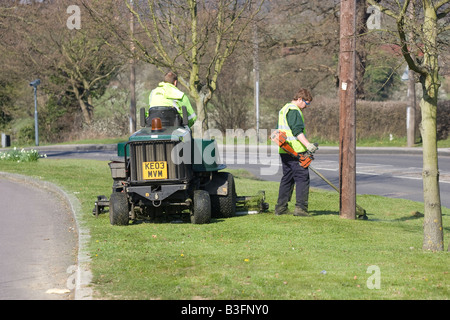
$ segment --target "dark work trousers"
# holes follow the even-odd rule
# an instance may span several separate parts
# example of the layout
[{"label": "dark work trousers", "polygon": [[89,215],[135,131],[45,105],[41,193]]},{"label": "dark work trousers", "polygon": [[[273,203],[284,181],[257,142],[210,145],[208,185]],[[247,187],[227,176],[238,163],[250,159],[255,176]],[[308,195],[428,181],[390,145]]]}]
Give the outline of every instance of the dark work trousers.
[{"label": "dark work trousers", "polygon": [[291,198],[295,184],[296,190],[296,206],[306,211],[308,210],[308,201],[310,181],[309,169],[301,167],[300,162],[289,154],[280,154],[282,163],[283,175],[280,182],[279,192],[277,206],[281,208],[287,207],[287,205]]}]

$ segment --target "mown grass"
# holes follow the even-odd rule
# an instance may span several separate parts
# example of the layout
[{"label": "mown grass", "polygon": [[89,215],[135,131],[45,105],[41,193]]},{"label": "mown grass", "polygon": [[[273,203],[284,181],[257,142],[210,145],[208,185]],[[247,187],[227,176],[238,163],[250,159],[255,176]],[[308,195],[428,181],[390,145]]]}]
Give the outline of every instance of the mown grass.
[{"label": "mown grass", "polygon": [[[405,200],[366,195],[358,196],[358,204],[365,208],[369,217],[367,221],[341,219],[338,214],[339,206],[338,193],[314,189],[310,191],[310,217],[274,216],[273,211],[278,192],[278,183],[256,180],[242,169],[234,171],[238,195],[253,195],[264,189],[270,208],[268,213],[239,216],[226,219],[214,219],[210,225],[194,225],[187,223],[150,223],[142,221],[125,227],[110,226],[108,212],[96,218],[91,212],[97,195],[110,195],[112,182],[107,161],[39,159],[36,163],[0,162],[0,171],[19,173],[55,183],[80,200],[85,225],[89,227],[91,236],[89,249],[94,277],[92,285],[97,299],[333,299],[446,299],[450,298],[449,273],[449,252],[422,252],[423,204]],[[371,265],[380,269],[380,289],[369,289],[367,283],[372,274],[366,272]],[[444,238],[447,244],[449,240],[450,209],[443,208]]]}]

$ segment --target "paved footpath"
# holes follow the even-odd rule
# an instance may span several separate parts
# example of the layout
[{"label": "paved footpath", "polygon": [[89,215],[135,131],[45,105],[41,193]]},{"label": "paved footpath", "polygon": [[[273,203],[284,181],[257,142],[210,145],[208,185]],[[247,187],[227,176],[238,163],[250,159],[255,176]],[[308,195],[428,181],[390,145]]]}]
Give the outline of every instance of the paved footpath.
[{"label": "paved footpath", "polygon": [[68,300],[74,298],[74,288],[71,278],[76,268],[78,240],[76,222],[70,207],[60,195],[45,188],[39,188],[35,185],[22,180],[13,180],[0,176],[0,300]]}]

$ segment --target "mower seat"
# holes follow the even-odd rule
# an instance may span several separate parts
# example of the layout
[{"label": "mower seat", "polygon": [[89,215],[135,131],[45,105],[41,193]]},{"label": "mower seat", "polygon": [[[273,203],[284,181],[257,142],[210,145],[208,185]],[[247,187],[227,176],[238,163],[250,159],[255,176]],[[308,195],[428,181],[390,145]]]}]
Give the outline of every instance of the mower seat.
[{"label": "mower seat", "polygon": [[157,107],[153,107],[149,108],[149,112],[147,120],[146,119],[147,126],[151,126],[151,120],[154,118],[160,118],[163,127],[168,127],[173,126],[177,127],[181,126],[182,122],[182,120],[176,108],[172,107],[158,106]]}]

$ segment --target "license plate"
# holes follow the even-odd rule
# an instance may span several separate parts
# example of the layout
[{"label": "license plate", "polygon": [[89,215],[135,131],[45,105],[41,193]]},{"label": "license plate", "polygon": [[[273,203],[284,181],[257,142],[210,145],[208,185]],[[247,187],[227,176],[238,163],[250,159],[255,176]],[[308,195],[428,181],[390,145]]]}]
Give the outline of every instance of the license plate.
[{"label": "license plate", "polygon": [[145,180],[152,180],[167,179],[167,162],[165,161],[155,161],[151,162],[142,162],[143,178]]}]

